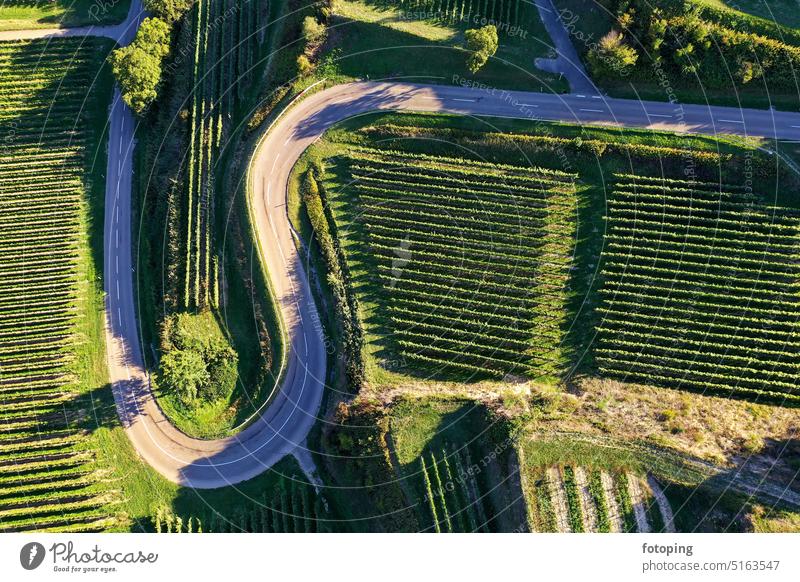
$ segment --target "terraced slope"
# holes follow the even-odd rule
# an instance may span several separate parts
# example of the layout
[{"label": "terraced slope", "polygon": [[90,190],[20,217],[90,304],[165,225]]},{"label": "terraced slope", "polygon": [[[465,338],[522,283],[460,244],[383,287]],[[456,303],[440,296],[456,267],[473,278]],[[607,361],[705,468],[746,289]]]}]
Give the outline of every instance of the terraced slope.
[{"label": "terraced slope", "polygon": [[625,380],[676,388],[779,400],[800,401],[800,326],[797,315],[800,302],[800,264],[797,260],[800,240],[800,211],[762,205],[752,193],[736,187],[622,175],[618,179],[609,203],[608,233],[603,272],[604,280],[597,361],[603,374]]},{"label": "terraced slope", "polygon": [[0,167],[0,531],[98,529],[110,522],[107,504],[114,497],[98,485],[100,474],[93,469],[93,452],[82,447],[83,421],[91,412],[74,400],[88,389],[84,346],[90,341],[85,331],[90,281],[94,279],[88,251],[88,181],[102,136],[89,117],[96,114],[102,125],[106,109],[96,97],[101,90],[94,86],[101,64],[110,47],[109,41],[77,39],[0,43],[0,134],[3,140]]},{"label": "terraced slope", "polygon": [[364,232],[342,233],[345,248],[349,236],[363,236],[374,262],[373,270],[388,321],[381,331],[387,349],[426,369],[479,377],[501,377],[510,373],[528,376],[556,375],[562,364],[559,346],[566,317],[565,291],[574,240],[575,197],[572,176],[552,170],[482,163],[451,158],[354,148],[345,157],[352,183],[345,189],[355,202],[353,216]]}]

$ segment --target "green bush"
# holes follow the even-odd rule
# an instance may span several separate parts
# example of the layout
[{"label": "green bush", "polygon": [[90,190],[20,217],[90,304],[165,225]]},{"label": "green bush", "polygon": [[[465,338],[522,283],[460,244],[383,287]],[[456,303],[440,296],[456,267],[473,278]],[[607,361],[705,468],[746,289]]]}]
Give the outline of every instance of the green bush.
[{"label": "green bush", "polygon": [[185,405],[191,405],[198,401],[214,401],[229,397],[235,388],[238,377],[238,356],[227,340],[203,318],[211,317],[208,313],[197,315],[182,313],[166,318],[162,332],[162,354],[158,378],[160,388],[175,393]]},{"label": "green bush", "polygon": [[600,77],[623,77],[629,75],[638,60],[638,54],[635,49],[624,42],[623,35],[617,31],[613,30],[604,36],[594,48],[588,53],[587,57],[592,71]]},{"label": "green bush", "polygon": [[319,22],[315,16],[308,15],[304,18],[302,26],[302,35],[308,45],[315,45],[322,41],[325,33],[325,25]]},{"label": "green bush", "polygon": [[499,41],[496,27],[493,25],[488,25],[478,29],[470,29],[465,31],[466,47],[472,53],[467,60],[467,67],[470,72],[474,74],[484,66],[490,57],[496,53]]},{"label": "green bush", "polygon": [[197,399],[203,387],[208,385],[210,381],[210,376],[203,358],[202,354],[194,350],[188,349],[184,350],[174,350],[164,355],[161,360],[160,367],[159,381],[162,388],[176,393],[184,403],[189,403]]},{"label": "green bush", "polygon": [[362,386],[365,379],[365,367],[363,359],[364,336],[359,314],[358,300],[350,285],[345,261],[331,231],[314,169],[308,169],[302,178],[301,189],[303,202],[317,242],[328,271],[327,282],[333,296],[336,313],[336,321],[341,333],[345,360],[345,372],[353,389],[357,390]]}]

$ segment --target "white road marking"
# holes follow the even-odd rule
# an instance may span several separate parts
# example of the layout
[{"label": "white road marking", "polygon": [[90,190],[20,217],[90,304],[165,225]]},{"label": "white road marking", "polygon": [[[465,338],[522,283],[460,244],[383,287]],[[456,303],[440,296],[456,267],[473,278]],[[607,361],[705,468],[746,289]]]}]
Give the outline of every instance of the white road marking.
[{"label": "white road marking", "polygon": [[577,94],[576,97],[581,98],[586,98],[586,96],[582,94]]},{"label": "white road marking", "polygon": [[592,98],[595,99],[600,99],[603,97],[600,95],[592,95]]},{"label": "white road marking", "polygon": [[718,122],[727,123],[733,123],[740,124],[744,124],[744,121],[737,120],[723,119],[719,118],[721,119],[717,119]]},{"label": "white road marking", "polygon": [[674,116],[667,114],[665,114],[647,113],[648,116],[651,117],[672,118]]},{"label": "white road marking", "polygon": [[585,112],[595,112],[600,113],[605,112],[601,109],[595,109],[581,108],[580,111]]},{"label": "white road marking", "polygon": [[474,99],[452,98],[453,101],[464,102],[476,102],[476,100]]},{"label": "white road marking", "polygon": [[791,128],[796,128],[796,129],[800,128],[800,125],[790,125]]},{"label": "white road marking", "polygon": [[536,104],[530,104],[524,103],[522,104],[518,104],[522,107],[531,107],[536,108],[540,106]]}]

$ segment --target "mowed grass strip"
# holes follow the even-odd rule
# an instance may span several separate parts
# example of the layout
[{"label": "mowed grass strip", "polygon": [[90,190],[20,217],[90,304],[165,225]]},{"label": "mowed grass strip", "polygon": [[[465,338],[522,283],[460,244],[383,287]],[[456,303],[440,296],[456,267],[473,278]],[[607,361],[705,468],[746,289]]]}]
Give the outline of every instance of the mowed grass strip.
[{"label": "mowed grass strip", "polygon": [[609,205],[609,227],[603,267],[602,316],[596,357],[601,373],[620,379],[675,388],[777,400],[800,401],[800,327],[797,316],[800,266],[798,262],[800,215],[797,210],[763,205],[752,193],[713,184],[683,183],[627,175],[618,177]]},{"label": "mowed grass strip", "polygon": [[78,39],[0,43],[0,134],[4,143],[0,165],[0,424],[0,531],[101,529],[113,522],[108,504],[115,498],[94,469],[94,452],[81,445],[86,435],[80,427],[88,412],[74,401],[85,388],[77,362],[79,349],[89,340],[79,331],[86,303],[87,236],[89,220],[87,168],[99,163],[95,158],[102,134],[90,115],[96,114],[93,98],[98,73],[110,44],[106,41]]}]

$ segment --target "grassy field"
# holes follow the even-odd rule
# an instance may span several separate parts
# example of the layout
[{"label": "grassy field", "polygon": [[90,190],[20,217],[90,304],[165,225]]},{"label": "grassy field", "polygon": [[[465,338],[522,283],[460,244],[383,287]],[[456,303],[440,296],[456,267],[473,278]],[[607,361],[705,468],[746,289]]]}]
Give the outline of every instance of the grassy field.
[{"label": "grassy field", "polygon": [[[800,16],[797,11],[797,4],[791,0],[693,0],[696,4],[707,7],[717,12],[730,14],[742,22],[744,26],[756,24],[760,20],[768,21],[762,25],[775,24],[791,28],[800,28]],[[756,18],[748,18],[750,16]]]},{"label": "grassy field", "polygon": [[68,27],[115,24],[124,21],[130,5],[130,0],[116,0],[108,2],[99,2],[95,0],[9,0],[0,5],[0,31],[42,28]]},{"label": "grassy field", "polygon": [[[418,82],[454,84],[453,76],[472,77],[466,69],[467,52],[463,49],[465,29],[480,27],[474,22],[475,16],[493,18],[490,10],[478,11],[466,2],[456,2],[446,10],[434,1],[405,6],[401,3],[364,0],[336,0],[330,25],[328,41],[323,50],[319,76],[347,79],[360,78],[380,79],[395,78]],[[498,24],[500,47],[495,57],[473,77],[478,81],[504,88],[566,92],[568,88],[565,81],[535,68],[534,58],[548,56],[552,44],[532,3],[507,1],[495,3],[494,19]]]}]

